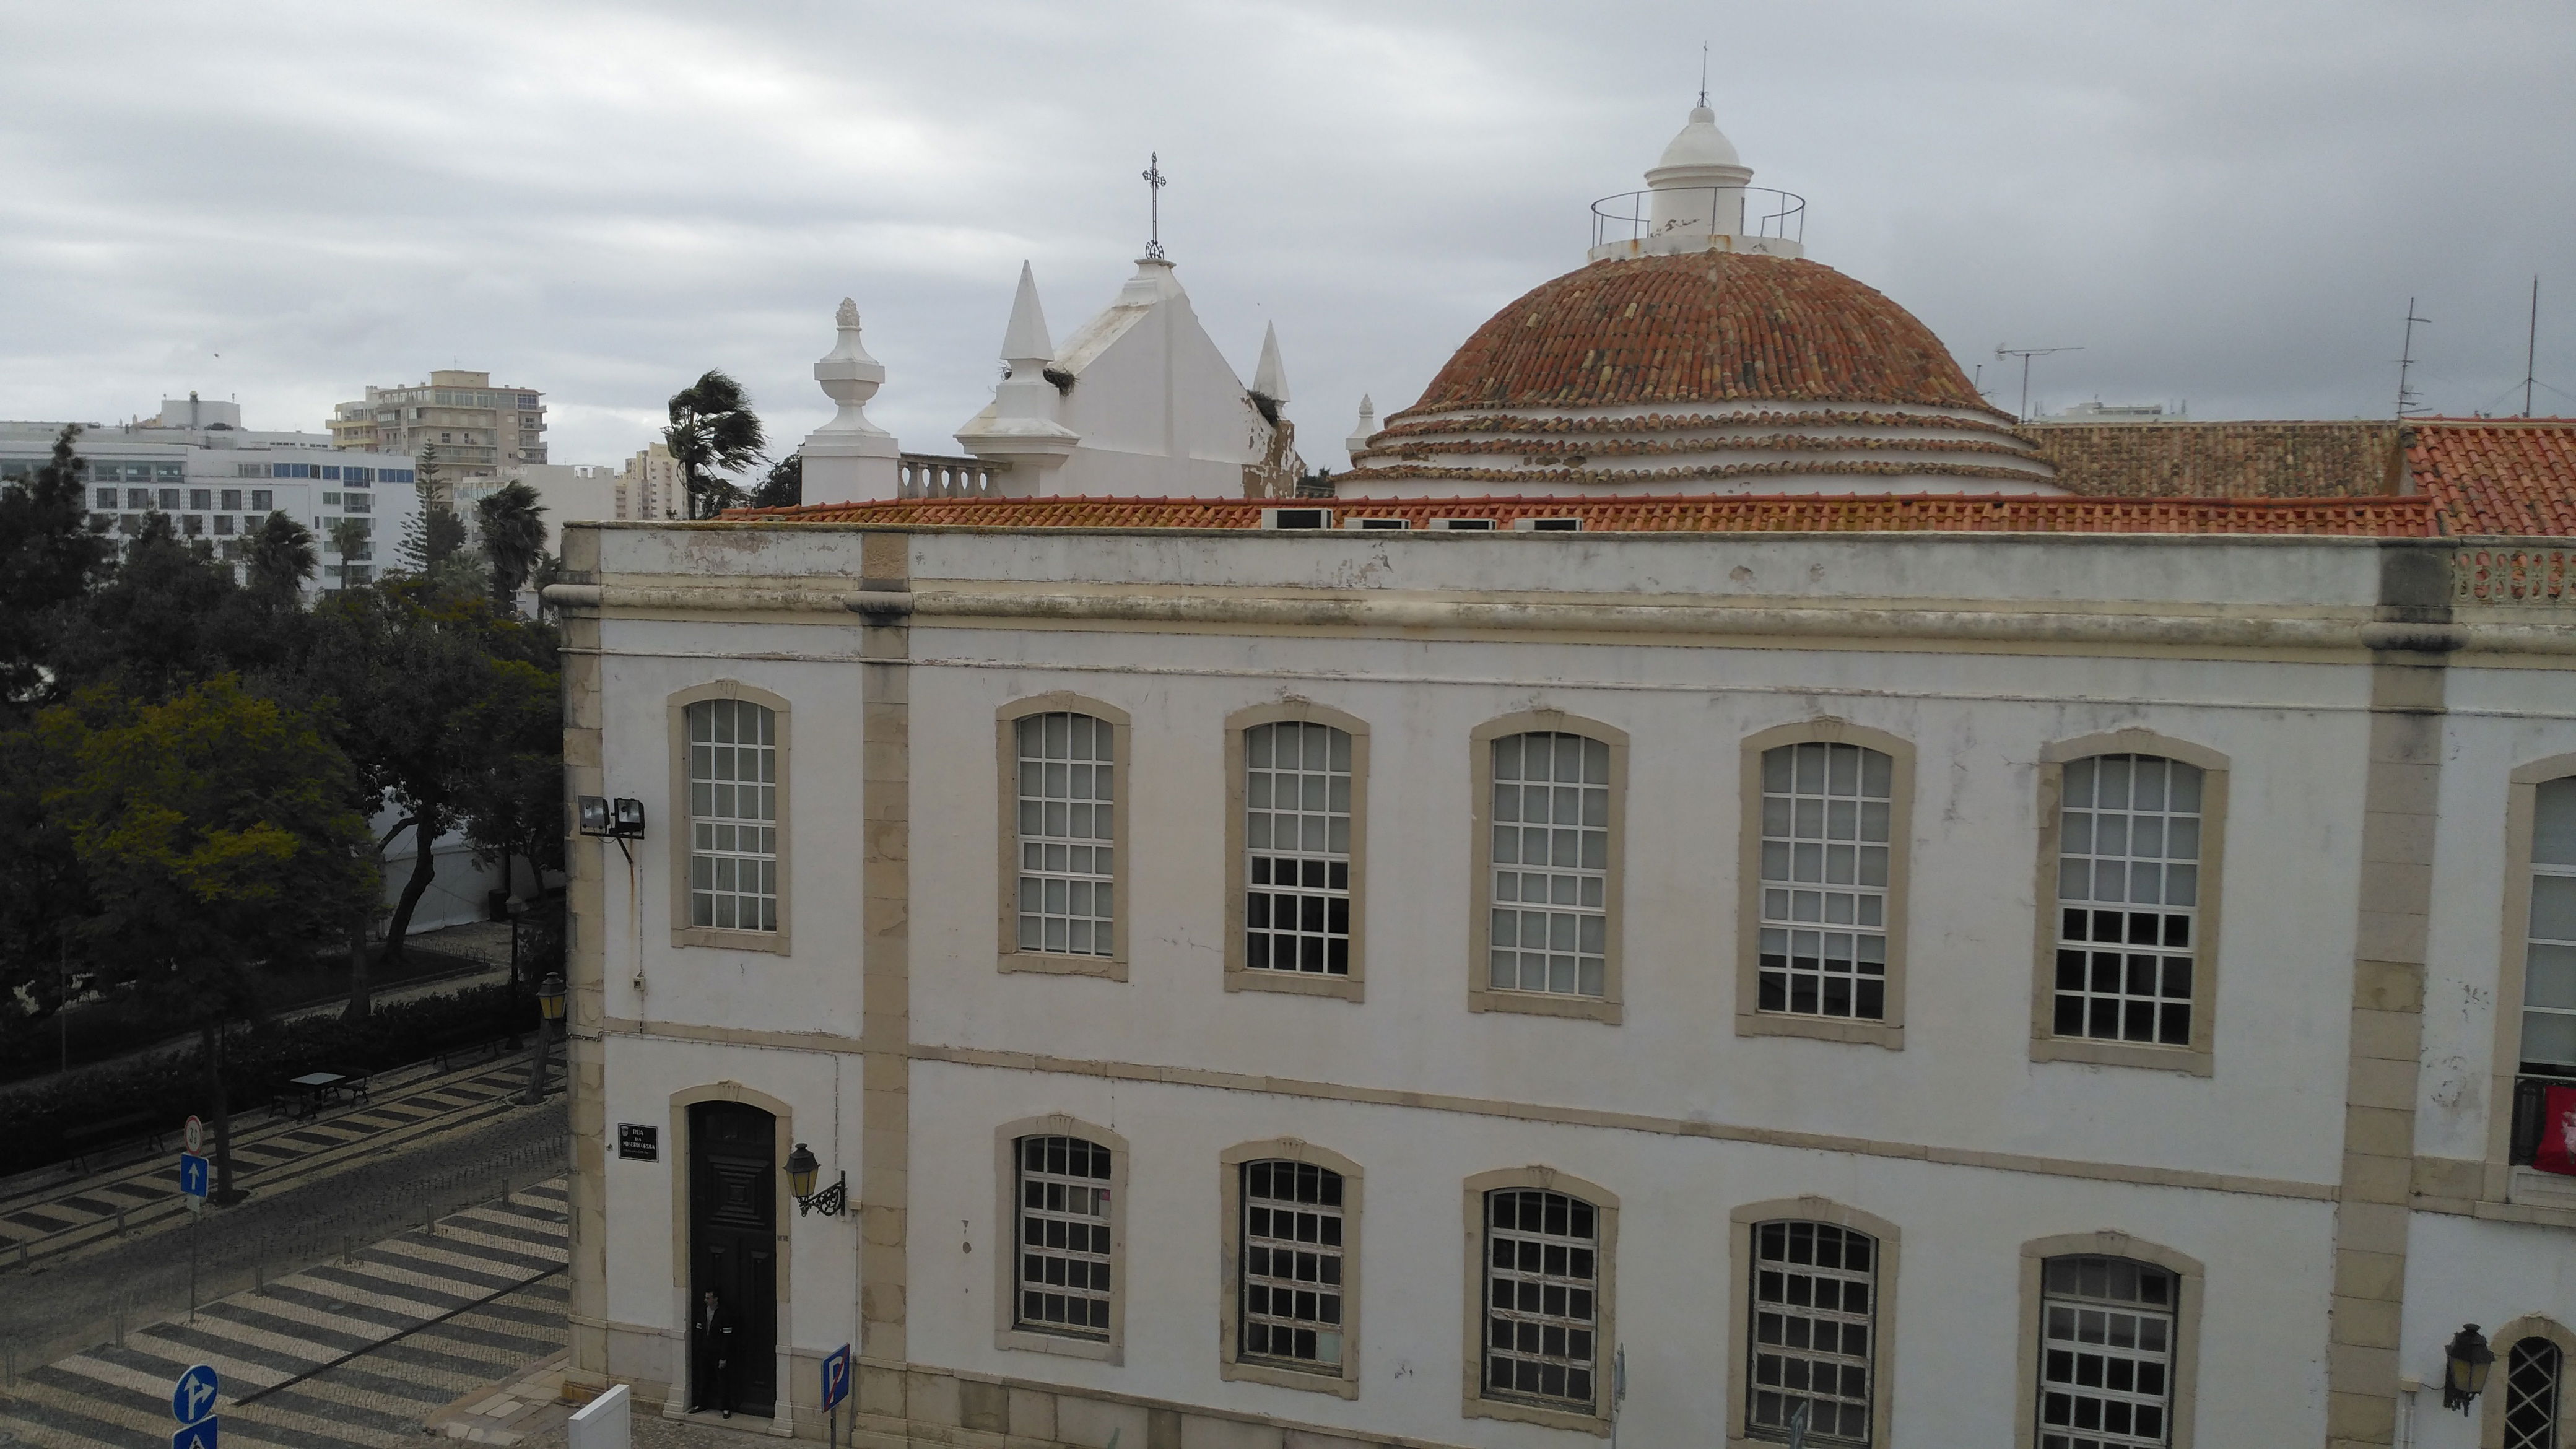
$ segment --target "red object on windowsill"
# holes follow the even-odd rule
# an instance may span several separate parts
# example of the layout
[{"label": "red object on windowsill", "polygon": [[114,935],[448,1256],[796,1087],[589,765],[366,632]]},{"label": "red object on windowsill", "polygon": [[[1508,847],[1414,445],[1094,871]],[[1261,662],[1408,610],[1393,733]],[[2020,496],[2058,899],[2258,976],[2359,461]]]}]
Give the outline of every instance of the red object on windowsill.
[{"label": "red object on windowsill", "polygon": [[2539,1170],[2576,1177],[2576,1086],[2553,1085],[2544,1089],[2542,1121],[2533,1164]]}]

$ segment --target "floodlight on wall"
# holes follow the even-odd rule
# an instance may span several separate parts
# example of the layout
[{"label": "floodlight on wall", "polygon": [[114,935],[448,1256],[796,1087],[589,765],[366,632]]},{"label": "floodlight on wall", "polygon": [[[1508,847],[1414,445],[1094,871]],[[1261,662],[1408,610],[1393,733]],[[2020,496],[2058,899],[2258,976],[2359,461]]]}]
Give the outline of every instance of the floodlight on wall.
[{"label": "floodlight on wall", "polygon": [[820,1163],[805,1143],[796,1144],[786,1163],[791,1195],[795,1198],[800,1216],[815,1210],[827,1216],[842,1215],[847,1208],[846,1171],[839,1173],[833,1186],[815,1191]]},{"label": "floodlight on wall", "polygon": [[645,810],[640,800],[619,797],[613,801],[600,796],[580,796],[577,801],[579,833],[587,836],[621,839],[641,839],[645,834]]},{"label": "floodlight on wall", "polygon": [[2496,1356],[2476,1324],[2466,1324],[2446,1347],[2443,1406],[2467,1414],[2473,1401],[2483,1390]]}]

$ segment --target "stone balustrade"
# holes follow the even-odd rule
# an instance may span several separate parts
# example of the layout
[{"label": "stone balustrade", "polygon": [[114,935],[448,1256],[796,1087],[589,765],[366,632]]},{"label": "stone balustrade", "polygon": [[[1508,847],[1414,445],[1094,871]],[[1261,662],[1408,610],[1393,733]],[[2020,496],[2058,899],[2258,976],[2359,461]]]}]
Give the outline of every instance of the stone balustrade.
[{"label": "stone balustrade", "polygon": [[978,498],[998,496],[995,481],[997,475],[1008,470],[1009,465],[968,457],[905,453],[899,457],[901,499],[947,498]]}]

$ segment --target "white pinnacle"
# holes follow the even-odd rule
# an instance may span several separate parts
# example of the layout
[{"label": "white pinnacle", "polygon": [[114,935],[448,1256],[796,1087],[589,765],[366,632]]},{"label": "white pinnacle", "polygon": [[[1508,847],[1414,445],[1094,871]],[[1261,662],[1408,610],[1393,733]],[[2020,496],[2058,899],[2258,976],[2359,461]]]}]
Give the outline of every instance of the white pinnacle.
[{"label": "white pinnacle", "polygon": [[1012,364],[1015,373],[1023,363],[1032,365],[1033,370],[1042,370],[1052,359],[1054,350],[1040,303],[1030,264],[1025,260],[1002,347],[1002,358]]},{"label": "white pinnacle", "polygon": [[1352,454],[1356,466],[1356,455],[1367,447],[1370,439],[1377,431],[1376,416],[1372,399],[1365,393],[1360,403],[1357,425],[1352,435],[1346,439],[1346,450]]},{"label": "white pinnacle", "polygon": [[1290,400],[1289,389],[1281,359],[1274,324],[1266,328],[1264,341],[1256,369],[1252,390],[1282,404]]}]

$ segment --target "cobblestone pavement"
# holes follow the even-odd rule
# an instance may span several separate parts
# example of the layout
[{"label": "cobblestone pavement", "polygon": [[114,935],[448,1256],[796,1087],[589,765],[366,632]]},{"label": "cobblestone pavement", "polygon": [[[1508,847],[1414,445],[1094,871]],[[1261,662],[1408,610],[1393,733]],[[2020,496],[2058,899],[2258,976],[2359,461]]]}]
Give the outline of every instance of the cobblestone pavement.
[{"label": "cobblestone pavement", "polygon": [[424,1443],[425,1419],[562,1351],[565,1341],[565,1190],[560,1176],[486,1201],[335,1259],[119,1336],[26,1373],[0,1397],[0,1430],[40,1449],[112,1449],[167,1442],[170,1384],[192,1363],[212,1364],[224,1381],[218,1407],[223,1441],[268,1449],[384,1449]]},{"label": "cobblestone pavement", "polygon": [[[477,1091],[448,1098],[463,1103],[440,1115],[335,1148],[311,1143],[300,1173],[243,1179],[258,1189],[248,1200],[189,1221],[173,1202],[161,1222],[132,1224],[129,1237],[103,1237],[70,1252],[0,1274],[0,1388],[13,1374],[115,1336],[118,1328],[185,1313],[188,1306],[283,1276],[424,1222],[424,1214],[494,1197],[507,1185],[538,1181],[564,1172],[568,1149],[567,1119],[560,1094],[532,1108]],[[496,1085],[510,1086],[510,1068],[504,1066]]]}]

